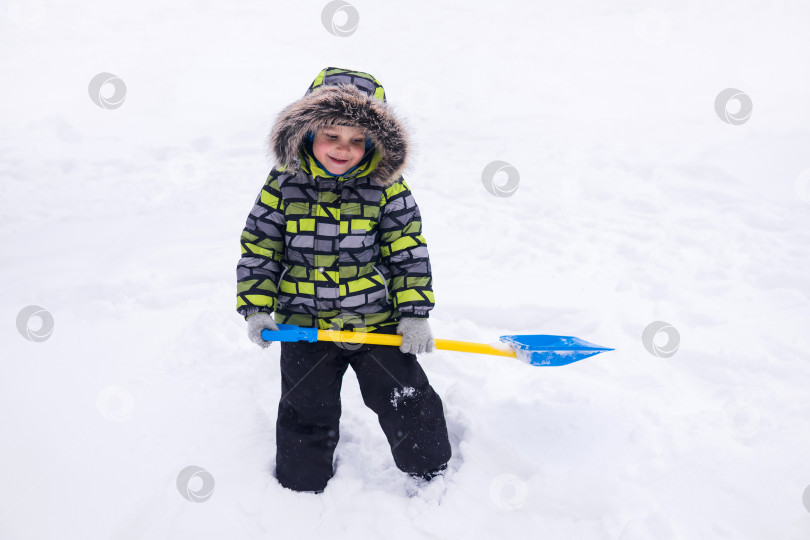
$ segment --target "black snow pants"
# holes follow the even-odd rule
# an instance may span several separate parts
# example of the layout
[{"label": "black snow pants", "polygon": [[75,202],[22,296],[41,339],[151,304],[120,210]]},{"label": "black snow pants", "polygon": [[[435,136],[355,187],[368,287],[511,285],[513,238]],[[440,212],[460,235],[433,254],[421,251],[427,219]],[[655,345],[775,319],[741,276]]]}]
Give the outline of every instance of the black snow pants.
[{"label": "black snow pants", "polygon": [[[394,346],[322,342],[281,342],[281,392],[276,429],[277,438],[276,477],[283,486],[298,491],[321,492],[334,473],[333,456],[339,438],[339,421],[341,413],[340,394],[343,376],[350,364],[356,374],[364,403],[376,414],[389,443],[396,466],[402,471],[413,474],[423,474],[447,463],[451,456],[451,452],[441,399],[431,386],[415,355],[402,352]],[[379,333],[396,334],[395,325],[379,329]]]}]

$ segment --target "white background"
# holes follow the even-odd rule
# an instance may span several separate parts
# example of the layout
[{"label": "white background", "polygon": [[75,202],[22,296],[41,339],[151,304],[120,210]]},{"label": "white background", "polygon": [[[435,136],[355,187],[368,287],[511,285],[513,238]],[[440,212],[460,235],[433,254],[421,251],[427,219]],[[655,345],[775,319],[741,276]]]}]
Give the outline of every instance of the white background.
[{"label": "white background", "polygon": [[[0,269],[0,539],[410,538],[799,539],[810,538],[810,517],[801,500],[810,480],[810,302],[810,40],[807,29],[810,5],[802,1],[450,2],[352,2],[361,20],[355,32],[343,38],[328,32],[320,18],[326,2],[134,2],[29,0],[0,3]],[[346,374],[337,473],[321,496],[282,489],[273,478],[279,347],[261,350],[247,340],[244,320],[235,313],[235,269],[244,222],[270,168],[265,139],[279,109],[300,97],[320,70],[329,65],[371,72],[384,84],[391,104],[409,121],[414,150],[406,178],[421,209],[433,266],[437,305],[430,318],[435,337],[493,343],[504,334],[568,334],[617,349],[562,368],[537,368],[508,359],[442,351],[420,358],[444,404],[454,452],[446,478],[418,491],[395,466],[374,414],[363,406],[354,374]],[[513,197],[494,197],[482,185],[482,169],[496,159],[516,167],[521,181]],[[184,500],[175,484],[181,469],[202,466],[216,481],[212,497],[202,504]],[[644,349],[641,333],[652,321],[666,321],[681,334],[677,354],[662,359]],[[99,72],[111,72],[126,83],[125,103],[112,111],[95,105],[87,88]],[[44,342],[26,341],[14,324],[20,310],[40,305],[54,317],[53,334]],[[715,97],[728,87],[749,95],[754,111],[743,125],[725,124],[715,112]]]}]

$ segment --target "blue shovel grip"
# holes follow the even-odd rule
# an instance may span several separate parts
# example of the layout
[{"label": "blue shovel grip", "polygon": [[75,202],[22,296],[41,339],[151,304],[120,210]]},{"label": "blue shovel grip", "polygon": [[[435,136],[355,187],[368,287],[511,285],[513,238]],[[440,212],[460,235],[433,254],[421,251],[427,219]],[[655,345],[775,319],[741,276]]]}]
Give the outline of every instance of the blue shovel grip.
[{"label": "blue shovel grip", "polygon": [[300,327],[296,325],[278,324],[279,331],[273,331],[264,329],[261,334],[262,338],[266,341],[295,342],[302,341],[315,342],[318,338],[318,329],[314,328]]}]

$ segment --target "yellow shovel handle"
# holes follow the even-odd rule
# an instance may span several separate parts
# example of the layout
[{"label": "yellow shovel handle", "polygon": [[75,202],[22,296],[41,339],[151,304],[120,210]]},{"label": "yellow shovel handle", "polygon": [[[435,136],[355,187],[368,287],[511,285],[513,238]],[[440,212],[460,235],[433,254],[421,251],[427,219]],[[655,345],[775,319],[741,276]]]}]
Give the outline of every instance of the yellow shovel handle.
[{"label": "yellow shovel handle", "polygon": [[[327,330],[318,330],[318,341],[329,341],[383,345],[400,346],[402,342],[402,336],[389,334]],[[512,357],[518,357],[513,349],[501,349],[485,344],[470,342],[439,339],[435,339],[435,344],[437,349]]]}]

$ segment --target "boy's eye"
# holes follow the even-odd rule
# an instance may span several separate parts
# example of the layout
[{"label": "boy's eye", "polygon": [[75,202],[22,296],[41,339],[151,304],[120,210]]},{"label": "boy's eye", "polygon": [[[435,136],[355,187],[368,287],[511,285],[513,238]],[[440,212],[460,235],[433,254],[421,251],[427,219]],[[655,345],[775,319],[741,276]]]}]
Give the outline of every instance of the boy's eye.
[{"label": "boy's eye", "polygon": [[[325,133],[324,132],[324,136],[327,140],[331,141],[335,141],[339,139],[339,136],[335,134]],[[352,144],[362,145],[365,144],[365,138],[361,139],[357,138],[359,139],[354,139],[352,140]]]}]

